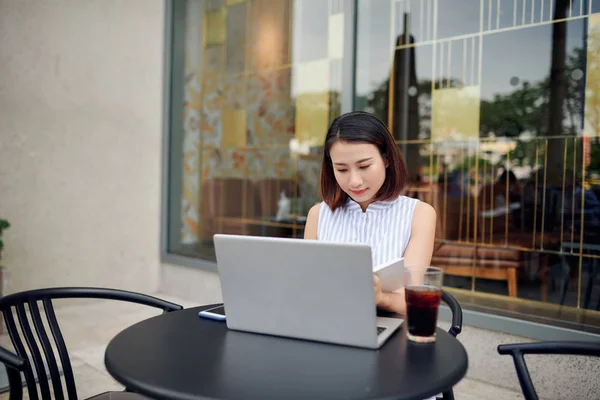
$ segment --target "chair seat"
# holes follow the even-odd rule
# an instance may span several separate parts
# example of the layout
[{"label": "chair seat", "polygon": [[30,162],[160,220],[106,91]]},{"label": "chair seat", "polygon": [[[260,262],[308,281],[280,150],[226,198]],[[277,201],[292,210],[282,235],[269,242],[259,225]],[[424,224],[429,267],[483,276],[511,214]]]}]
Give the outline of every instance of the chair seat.
[{"label": "chair seat", "polygon": [[478,246],[475,244],[466,244],[444,243],[439,246],[434,252],[434,256],[451,258],[472,260],[475,255],[476,250],[476,260],[493,260],[520,261],[522,257],[522,253],[519,249],[496,247],[488,247]]},{"label": "chair seat", "polygon": [[[475,265],[476,267],[497,268],[519,268],[521,265],[521,263],[517,261],[506,260],[500,259],[477,259]],[[432,265],[462,266],[472,266],[472,259],[466,258],[448,257],[444,257],[432,256]]]},{"label": "chair seat", "polygon": [[150,400],[149,398],[136,393],[128,392],[113,391],[109,392],[105,392],[87,399],[88,400]]}]

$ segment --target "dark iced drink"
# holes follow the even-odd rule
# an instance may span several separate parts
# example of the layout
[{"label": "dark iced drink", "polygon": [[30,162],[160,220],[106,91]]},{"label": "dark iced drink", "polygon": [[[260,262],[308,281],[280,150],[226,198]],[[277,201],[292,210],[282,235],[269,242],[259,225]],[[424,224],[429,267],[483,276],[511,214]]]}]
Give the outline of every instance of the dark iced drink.
[{"label": "dark iced drink", "polygon": [[408,327],[408,338],[417,342],[431,342],[435,341],[435,336],[437,321],[438,310],[441,299],[441,289],[437,287],[428,285],[406,286],[405,293],[406,305],[407,311],[406,316]]}]

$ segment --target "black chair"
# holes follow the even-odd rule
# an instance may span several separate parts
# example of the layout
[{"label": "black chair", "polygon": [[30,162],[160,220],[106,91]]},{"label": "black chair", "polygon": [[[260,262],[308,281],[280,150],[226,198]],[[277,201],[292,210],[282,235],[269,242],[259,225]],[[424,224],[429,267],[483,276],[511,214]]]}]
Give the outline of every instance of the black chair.
[{"label": "black chair", "polygon": [[[0,310],[3,314],[7,330],[17,354],[0,347],[0,360],[6,365],[10,389],[10,400],[18,400],[22,398],[23,392],[21,373],[23,373],[30,399],[35,400],[52,398],[45,367],[46,363],[49,372],[55,399],[78,399],[73,372],[66,346],[57,321],[52,301],[53,299],[80,298],[110,299],[140,304],[162,309],[163,313],[181,310],[182,306],[143,294],[113,289],[80,287],[66,287],[64,288],[50,288],[20,292],[0,298]],[[133,393],[121,392],[107,392],[92,398],[94,399],[109,398],[144,398]],[[57,351],[62,366],[65,386],[67,391],[66,396],[63,390],[58,363],[53,350],[53,343]],[[46,331],[38,302],[42,303],[53,342]],[[27,314],[26,304],[36,332],[32,330]],[[38,392],[32,364],[37,374],[40,394]],[[15,322],[15,314],[20,328],[20,332]]]},{"label": "black chair", "polygon": [[22,391],[22,385],[21,374],[27,365],[27,361],[11,352],[3,347],[0,346],[0,361],[5,365],[9,383],[10,393],[9,400],[18,400],[22,399],[23,392]]},{"label": "black chair", "polygon": [[[448,329],[449,334],[455,337],[462,331],[462,309],[458,301],[450,294],[442,289],[442,300],[450,309],[452,313],[452,317],[451,326],[449,330]],[[447,400],[454,400],[453,390],[450,389],[442,393],[442,399]]]},{"label": "black chair", "polygon": [[518,379],[525,399],[528,400],[538,400],[538,396],[536,392],[524,358],[524,354],[554,354],[575,355],[596,356],[600,357],[600,342],[568,341],[548,341],[544,342],[522,343],[498,345],[497,352],[502,355],[510,354],[513,358]]},{"label": "black chair", "polygon": [[442,289],[442,300],[450,309],[452,313],[452,319],[451,326],[448,332],[454,337],[461,333],[462,329],[462,319],[463,321],[462,309],[458,301],[450,294]]}]

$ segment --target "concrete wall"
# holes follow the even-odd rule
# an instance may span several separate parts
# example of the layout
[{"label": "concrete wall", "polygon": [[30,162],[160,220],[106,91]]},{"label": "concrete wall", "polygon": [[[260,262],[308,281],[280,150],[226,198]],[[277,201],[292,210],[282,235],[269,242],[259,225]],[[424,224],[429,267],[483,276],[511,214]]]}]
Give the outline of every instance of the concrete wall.
[{"label": "concrete wall", "polygon": [[159,261],[164,18],[164,2],[160,0],[0,0],[0,216],[10,220],[12,226],[5,234],[5,255],[1,263],[11,274],[10,291],[58,285],[93,285],[152,291],[158,287]]},{"label": "concrete wall", "polygon": [[170,264],[163,264],[161,269],[160,282],[160,291],[164,293],[195,302],[200,305],[210,304],[223,302],[219,276],[215,273],[206,271],[196,268]]}]

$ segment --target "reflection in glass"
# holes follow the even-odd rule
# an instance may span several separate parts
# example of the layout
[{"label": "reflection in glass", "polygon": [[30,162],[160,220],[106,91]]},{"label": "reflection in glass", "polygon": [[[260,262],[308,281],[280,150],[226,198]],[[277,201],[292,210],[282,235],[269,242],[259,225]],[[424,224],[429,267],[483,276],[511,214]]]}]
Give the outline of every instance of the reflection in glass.
[{"label": "reflection in glass", "polygon": [[[306,211],[318,200],[321,144],[330,120],[341,113],[341,99],[353,94],[355,109],[370,111],[387,123],[406,159],[411,178],[405,194],[431,203],[439,217],[432,265],[445,268],[446,283],[466,307],[592,331],[600,331],[600,234],[600,1],[526,1],[358,0],[356,26],[350,12],[351,0],[189,0],[185,2],[184,65],[173,74],[175,105],[182,92],[183,109],[173,111],[173,127],[182,133],[181,143],[173,143],[181,160],[181,188],[173,184],[181,206],[170,251],[213,261],[212,234],[217,233],[301,237]],[[276,218],[281,204],[289,204],[292,212],[285,218]],[[348,49],[355,35],[356,55]],[[356,86],[343,85],[354,74]]]},{"label": "reflection in glass", "polygon": [[[577,310],[600,310],[600,125],[597,119],[600,89],[598,37],[600,22],[597,15],[588,15],[588,5],[594,13],[594,3],[573,1],[499,2],[473,2],[383,1],[372,2],[358,1],[357,41],[356,108],[373,112],[387,122],[407,160],[412,180],[405,194],[433,204],[439,218],[432,265],[444,268],[447,286],[463,290],[457,292],[470,306],[507,315],[530,314],[529,319],[600,332],[600,314],[580,314]],[[510,299],[536,300],[530,308]],[[567,306],[575,312],[562,312],[554,305]],[[428,11],[432,13],[428,29]]]},{"label": "reflection in glass", "polygon": [[217,233],[295,237],[302,237],[305,217],[309,208],[318,201],[317,190],[320,167],[319,150],[330,121],[340,113],[346,22],[345,13],[350,1],[294,0],[198,1],[186,1],[185,20],[184,126],[182,180],[181,239],[170,251],[215,261],[212,238]]}]

